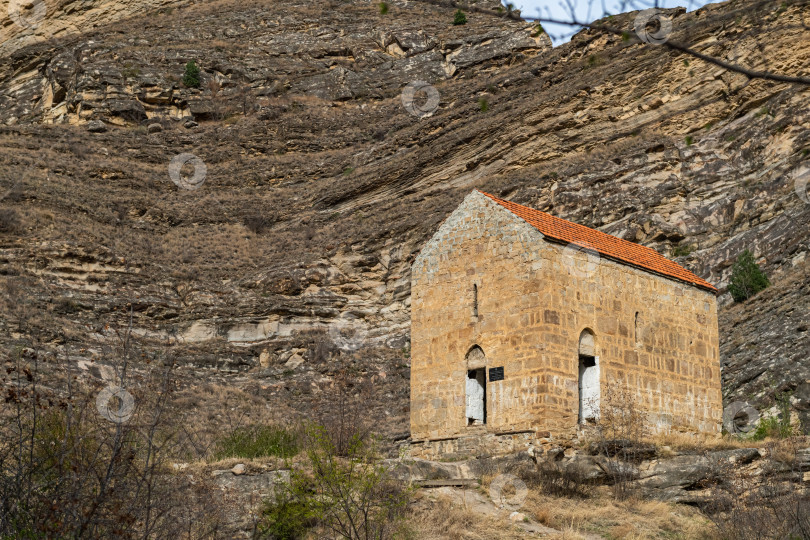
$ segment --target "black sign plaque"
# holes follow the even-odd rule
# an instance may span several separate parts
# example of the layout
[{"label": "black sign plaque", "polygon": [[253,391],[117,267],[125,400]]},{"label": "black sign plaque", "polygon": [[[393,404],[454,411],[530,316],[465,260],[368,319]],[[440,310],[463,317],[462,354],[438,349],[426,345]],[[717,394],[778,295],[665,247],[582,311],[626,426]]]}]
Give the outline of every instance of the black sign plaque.
[{"label": "black sign plaque", "polygon": [[492,382],[504,380],[504,367],[503,366],[499,367],[489,368],[489,381]]}]

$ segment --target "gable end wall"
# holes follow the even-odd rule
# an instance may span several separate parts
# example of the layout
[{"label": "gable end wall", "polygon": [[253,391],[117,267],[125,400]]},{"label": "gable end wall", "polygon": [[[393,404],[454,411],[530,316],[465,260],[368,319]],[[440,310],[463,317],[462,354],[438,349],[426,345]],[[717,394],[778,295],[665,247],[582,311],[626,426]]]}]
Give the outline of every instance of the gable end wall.
[{"label": "gable end wall", "polygon": [[[556,243],[546,242],[540,232],[487,197],[473,191],[450,216],[419,255],[412,268],[411,395],[411,433],[414,440],[465,436],[478,428],[465,426],[465,354],[474,344],[483,348],[488,367],[504,367],[505,379],[487,384],[487,432],[496,433],[525,430],[550,431],[554,437],[569,438],[576,436],[578,404],[578,341],[583,328],[593,329],[603,391],[619,383],[629,388],[652,429],[718,432],[722,413],[716,299],[712,293],[606,259],[588,261],[582,253],[575,254]],[[478,285],[478,317],[473,316],[473,284]],[[640,312],[639,325],[635,325],[635,312]]]}]

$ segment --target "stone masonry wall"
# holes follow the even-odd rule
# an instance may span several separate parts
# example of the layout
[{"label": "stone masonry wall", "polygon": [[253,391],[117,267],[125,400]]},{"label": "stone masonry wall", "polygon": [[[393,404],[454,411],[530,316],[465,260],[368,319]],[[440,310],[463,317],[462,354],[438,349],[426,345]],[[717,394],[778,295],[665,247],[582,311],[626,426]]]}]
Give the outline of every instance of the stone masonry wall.
[{"label": "stone masonry wall", "polygon": [[[487,432],[495,434],[531,429],[540,437],[573,438],[577,434],[579,338],[585,328],[594,332],[603,402],[610,386],[626,384],[654,430],[719,432],[722,414],[716,300],[712,293],[603,258],[594,257],[545,240],[539,231],[480,193],[472,192],[442,226],[417,259],[412,269],[411,396],[411,435],[414,440],[460,437],[478,427],[466,427],[465,409],[466,353],[476,344],[484,350],[487,368],[504,366],[504,380],[486,383]],[[473,313],[473,284],[478,286],[478,317]]]}]

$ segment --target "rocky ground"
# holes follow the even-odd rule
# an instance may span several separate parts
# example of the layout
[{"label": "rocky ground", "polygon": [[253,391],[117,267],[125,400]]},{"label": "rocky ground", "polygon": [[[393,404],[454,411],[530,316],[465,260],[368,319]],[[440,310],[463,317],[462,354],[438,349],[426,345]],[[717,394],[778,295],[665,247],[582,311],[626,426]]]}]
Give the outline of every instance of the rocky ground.
[{"label": "rocky ground", "polygon": [[[466,457],[458,460],[433,461],[404,457],[386,460],[385,465],[402,484],[416,487],[408,520],[422,538],[565,538],[588,539],[631,537],[654,538],[739,538],[744,531],[715,514],[727,502],[726,497],[748,497],[749,506],[764,502],[756,497],[761,493],[785,493],[784,488],[805,486],[810,464],[806,438],[749,447],[714,447],[692,443],[691,448],[647,444],[636,454],[638,459],[623,464],[629,474],[622,489],[633,496],[616,497],[617,481],[614,460],[583,447],[536,449],[511,455]],[[260,501],[273,493],[276,486],[290,476],[288,467],[275,460],[240,461],[233,459],[202,467],[180,463],[176,469],[199,482],[211,482],[214,504],[223,510],[224,519],[233,530],[250,531],[257,518]],[[769,537],[782,537],[753,508],[742,506],[752,519],[760,523],[759,532]]]},{"label": "rocky ground", "polygon": [[[118,2],[49,3],[44,21],[31,30],[4,20],[0,70],[0,280],[4,292],[0,326],[5,358],[33,342],[46,370],[70,364],[99,381],[113,377],[119,331],[130,326],[147,358],[171,358],[178,367],[178,391],[204,418],[219,419],[230,392],[251,397],[254,417],[268,411],[282,418],[326,408],[337,383],[365,399],[369,415],[393,437],[407,437],[409,361],[409,266],[422,245],[470,190],[477,188],[655,248],[723,289],[720,324],[725,401],[747,400],[765,411],[785,392],[807,427],[810,407],[807,260],[810,207],[796,175],[810,152],[810,89],[801,85],[753,80],[675,51],[586,30],[556,49],[534,25],[484,12],[469,12],[467,26],[452,26],[454,8],[426,2],[392,0],[388,14],[362,0],[232,2]],[[747,67],[808,76],[810,46],[800,4],[746,0],[711,5],[691,13],[673,9],[673,37],[703,52]],[[774,286],[742,305],[733,305],[725,291],[734,257],[746,247],[754,252]],[[421,117],[402,99],[404,86],[419,80],[432,84],[439,101]],[[200,88],[183,85],[184,64],[193,60],[202,68]],[[201,160],[184,164],[172,180],[170,163],[185,152]],[[633,15],[613,17],[610,24],[631,28]]]}]

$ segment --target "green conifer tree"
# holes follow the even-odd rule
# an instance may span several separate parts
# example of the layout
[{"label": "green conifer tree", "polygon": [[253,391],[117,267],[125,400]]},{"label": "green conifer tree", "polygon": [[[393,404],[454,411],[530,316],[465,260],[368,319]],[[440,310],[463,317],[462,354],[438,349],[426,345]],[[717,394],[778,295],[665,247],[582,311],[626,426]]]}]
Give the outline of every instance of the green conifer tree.
[{"label": "green conifer tree", "polygon": [[191,61],[186,64],[184,73],[182,81],[185,86],[191,88],[198,88],[200,85],[200,81],[199,76],[200,72],[199,68],[194,61]]},{"label": "green conifer tree", "polygon": [[732,296],[735,302],[741,302],[746,300],[755,294],[768,287],[770,283],[767,277],[761,270],[755,261],[752,253],[746,249],[739,256],[732,269],[732,273],[728,289]]}]

